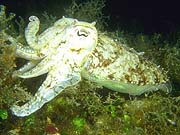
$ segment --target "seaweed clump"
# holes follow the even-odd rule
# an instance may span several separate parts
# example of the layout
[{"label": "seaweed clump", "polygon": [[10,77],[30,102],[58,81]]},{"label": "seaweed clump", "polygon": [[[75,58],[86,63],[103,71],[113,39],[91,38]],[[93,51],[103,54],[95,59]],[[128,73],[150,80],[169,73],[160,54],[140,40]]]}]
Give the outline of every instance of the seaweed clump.
[{"label": "seaweed clump", "polygon": [[70,17],[85,21],[90,22],[96,21],[97,23],[96,27],[100,30],[104,30],[105,26],[107,26],[107,24],[105,20],[106,20],[110,17],[104,15],[102,11],[105,6],[105,0],[90,0],[83,3],[78,3],[78,1],[76,0],[72,0],[72,4],[68,7],[70,8],[65,9],[65,14],[67,14],[69,18]]},{"label": "seaweed clump", "polygon": [[[6,108],[10,108],[11,105],[18,100],[21,101],[26,101],[31,95],[25,90],[28,90],[24,87],[22,87],[22,84],[20,80],[13,79],[12,76],[13,71],[16,66],[15,59],[15,51],[16,47],[14,45],[10,44],[8,40],[4,37],[4,33],[7,29],[5,28],[9,27],[7,28],[11,27],[12,24],[10,22],[13,18],[15,15],[10,14],[10,16],[7,16],[5,12],[5,6],[0,5],[0,10],[1,8],[0,15],[0,60],[0,108],[1,116],[0,125],[1,129],[0,130],[0,134],[2,133],[6,133],[7,131],[13,124],[6,120],[9,119],[8,114],[9,110]],[[1,114],[6,114],[6,116]]]},{"label": "seaweed clump", "polygon": [[[0,123],[0,134],[8,134],[12,135],[25,134],[30,135],[38,134],[45,135],[50,134],[73,135],[97,135],[95,134],[104,135],[110,135],[125,134],[129,135],[136,134],[142,135],[147,134],[178,134],[180,131],[180,121],[179,117],[180,113],[180,98],[177,96],[163,94],[159,92],[153,93],[149,93],[149,95],[144,95],[137,97],[130,97],[125,94],[114,92],[97,85],[98,84],[84,80],[79,84],[67,89],[54,100],[35,113],[27,117],[20,119],[11,115],[7,115],[5,110],[9,112],[8,108],[16,101],[26,101],[31,95],[25,90],[33,88],[30,84],[26,85],[21,80],[12,78],[12,74],[16,65],[15,51],[16,47],[7,41],[4,37],[5,27],[2,27],[0,33],[0,89],[0,108],[2,113]],[[82,4],[78,4],[74,0],[69,9],[65,9],[71,18],[72,17],[85,20],[87,15],[87,21],[101,20],[96,23],[100,24],[99,29],[105,29],[104,15],[101,13],[104,6],[104,0],[92,0]],[[148,52],[155,46],[144,46],[150,44],[148,38],[141,35],[138,40],[134,40],[134,37],[127,37],[127,39],[131,39],[134,41],[134,45],[142,45],[141,51],[146,50],[146,54],[148,54],[148,58],[151,59],[157,63],[160,63],[161,59],[171,54],[172,57],[167,57],[170,58],[164,66],[171,64],[172,60],[180,54],[175,54],[172,50],[169,52],[165,48],[155,53],[155,56],[164,56],[156,59]],[[117,37],[118,33],[109,33],[109,35],[114,35],[119,40],[123,40]],[[5,13],[1,13],[3,20],[7,21]],[[8,22],[8,28],[12,25],[11,18]],[[51,18],[46,13],[45,18]],[[169,72],[174,72],[169,66]],[[97,2],[103,2],[99,6]],[[155,42],[151,44],[156,44],[160,42]],[[1,22],[1,24],[7,24],[7,23]],[[159,46],[154,48],[158,50]],[[23,36],[18,40],[22,40]],[[175,69],[175,73],[179,72]],[[137,46],[135,47],[139,48],[141,47]],[[177,76],[174,80],[177,80]],[[97,5],[98,7],[93,5]]]}]

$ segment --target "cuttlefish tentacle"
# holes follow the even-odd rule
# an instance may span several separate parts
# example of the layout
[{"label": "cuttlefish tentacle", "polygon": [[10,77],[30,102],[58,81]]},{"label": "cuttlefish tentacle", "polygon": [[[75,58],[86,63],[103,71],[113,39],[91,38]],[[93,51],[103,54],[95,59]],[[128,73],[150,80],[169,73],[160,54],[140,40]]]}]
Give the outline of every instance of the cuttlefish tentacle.
[{"label": "cuttlefish tentacle", "polygon": [[29,19],[30,22],[29,23],[26,29],[25,30],[25,36],[26,40],[30,47],[34,48],[38,47],[37,46],[36,47],[38,39],[37,35],[36,35],[39,30],[40,20],[39,21],[38,17],[34,16],[30,16]]},{"label": "cuttlefish tentacle", "polygon": [[[92,52],[95,48],[97,44],[97,31],[95,27],[90,24],[86,22],[77,22],[79,21],[74,22],[72,19],[68,20],[67,25],[61,27],[61,21],[56,26],[61,28],[56,31],[52,31],[53,34],[56,33],[56,36],[47,40],[48,42],[44,41],[44,37],[43,34],[47,34],[48,36],[48,29],[41,35],[38,36],[37,40],[33,41],[29,48],[33,49],[43,55],[39,61],[38,59],[36,64],[32,60],[36,60],[35,58],[31,60],[28,56],[32,56],[30,51],[28,55],[23,56],[26,51],[26,49],[19,48],[21,52],[22,57],[30,60],[30,63],[21,69],[17,70],[20,72],[15,75],[22,78],[30,78],[38,76],[48,72],[46,79],[40,87],[37,92],[28,102],[21,106],[16,104],[11,107],[13,114],[17,116],[22,117],[29,115],[41,108],[44,104],[48,102],[54,98],[63,90],[69,86],[72,86],[78,83],[81,79],[81,72],[84,64],[87,58]],[[37,31],[34,31],[34,35],[32,32],[30,35],[35,36]],[[62,24],[67,22],[66,20],[62,20]],[[34,49],[39,46],[40,45],[40,49]],[[43,43],[37,44],[43,40]],[[44,43],[48,43],[47,47]],[[25,38],[31,38],[30,36]],[[55,29],[55,27],[52,28]]]},{"label": "cuttlefish tentacle", "polygon": [[66,88],[69,86],[71,86],[77,84],[81,79],[80,73],[71,73],[64,75],[62,75],[62,74],[58,76],[57,73],[51,72],[49,72],[49,73],[46,80],[43,83],[36,94],[34,95],[30,101],[25,104],[21,106],[15,105],[12,106],[11,109],[14,115],[21,117],[27,116],[28,115],[36,111],[41,108],[44,104],[48,102],[54,98],[61,92]]},{"label": "cuttlefish tentacle", "polygon": [[40,20],[35,16],[30,16],[29,19],[30,22],[25,30],[25,37],[27,42],[30,47],[36,50],[42,49],[44,47],[49,46],[49,43],[53,42],[56,37],[62,32],[63,32],[66,27],[72,25],[75,19],[71,18],[67,18],[63,17],[64,18],[60,19],[56,22],[51,27],[47,29],[42,33],[39,35],[37,34],[40,28],[39,29],[40,24]]},{"label": "cuttlefish tentacle", "polygon": [[27,60],[40,60],[44,58],[46,56],[44,54],[40,53],[40,51],[39,50],[35,50],[31,48],[28,46],[24,47],[23,45],[16,45],[17,49],[16,50],[16,55],[21,58],[23,58]]},{"label": "cuttlefish tentacle", "polygon": [[[33,68],[28,67],[27,68],[30,68],[29,70],[28,70],[24,72],[21,72],[23,71],[21,70],[25,71],[24,70],[25,67],[21,67],[24,68],[22,70],[20,67],[20,69],[14,73],[14,76],[17,76],[23,78],[30,78],[39,76],[44,74],[51,70],[53,61],[52,59],[51,61],[49,57],[44,58],[41,62],[37,63],[34,63],[36,65],[32,65],[34,64],[32,63],[29,63],[31,64],[26,66],[33,66],[35,67],[31,67]],[[46,62],[46,66],[45,64]]]},{"label": "cuttlefish tentacle", "polygon": [[14,77],[15,77],[19,74],[22,74],[34,68],[39,62],[40,61],[29,61],[28,63],[23,66],[23,67],[18,70],[14,71],[13,76]]},{"label": "cuttlefish tentacle", "polygon": [[19,57],[23,58],[27,60],[40,60],[45,57],[45,55],[41,53],[40,52],[39,50],[35,50],[28,46],[25,46],[17,41],[16,39],[9,35],[8,35],[4,32],[2,32],[3,36],[4,39],[8,40],[11,44],[16,46],[16,56]]}]

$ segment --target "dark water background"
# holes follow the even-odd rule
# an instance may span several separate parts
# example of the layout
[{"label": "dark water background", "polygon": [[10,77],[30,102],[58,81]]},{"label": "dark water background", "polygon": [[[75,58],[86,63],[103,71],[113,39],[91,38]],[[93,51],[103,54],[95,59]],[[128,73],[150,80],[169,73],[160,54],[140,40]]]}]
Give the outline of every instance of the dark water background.
[{"label": "dark water background", "polygon": [[[157,32],[167,33],[168,32],[176,32],[180,30],[180,13],[179,2],[178,0],[174,1],[154,0],[149,1],[141,0],[135,0],[137,1],[129,0],[106,0],[106,6],[104,9],[104,14],[110,16],[109,25],[112,30],[116,29],[118,25],[122,27],[128,31],[133,32],[133,31],[137,32],[141,32],[147,34],[149,34]],[[30,15],[33,13],[46,11],[51,14],[55,14],[62,13],[64,8],[66,8],[71,1],[72,0],[0,0],[0,4],[5,4],[3,5],[7,6],[8,10],[15,13],[20,16],[25,16],[25,17]],[[78,0],[76,1],[83,2],[88,0]]]}]

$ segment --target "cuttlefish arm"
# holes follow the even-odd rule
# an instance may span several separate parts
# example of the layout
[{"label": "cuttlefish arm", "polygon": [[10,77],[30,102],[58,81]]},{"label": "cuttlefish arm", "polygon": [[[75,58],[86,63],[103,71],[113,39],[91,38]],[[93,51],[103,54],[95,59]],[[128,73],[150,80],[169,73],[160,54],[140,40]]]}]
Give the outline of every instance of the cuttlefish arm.
[{"label": "cuttlefish arm", "polygon": [[[50,101],[54,98],[61,92],[66,88],[69,86],[71,86],[77,84],[81,79],[80,73],[75,73],[61,74],[63,72],[59,71],[55,71],[57,72],[49,72],[46,79],[38,90],[36,94],[28,102],[21,106],[15,105],[12,106],[11,109],[14,115],[19,116],[17,117],[22,117],[27,116],[31,114],[39,109],[46,103]],[[59,72],[60,74],[58,74]]]},{"label": "cuttlefish arm", "polygon": [[13,73],[13,76],[16,77],[16,76],[22,78],[31,78],[39,76],[44,74],[51,70],[53,61],[48,58],[50,57],[46,57],[46,58],[39,62],[40,61],[31,61],[29,62],[24,66],[18,70]]},{"label": "cuttlefish arm", "polygon": [[46,54],[41,53],[40,50],[36,50],[32,48],[29,46],[25,46],[17,41],[16,39],[11,36],[7,34],[3,31],[2,32],[3,39],[9,41],[11,45],[15,45],[16,47],[16,56],[22,58],[26,59],[27,60],[33,61],[36,60],[34,61],[42,60],[45,56]]},{"label": "cuttlefish arm", "polygon": [[11,76],[15,77],[18,76],[19,78],[19,75],[23,75],[23,74],[32,70],[33,70],[33,68],[40,62],[38,61],[29,61],[28,63],[23,66],[23,67],[18,70],[14,71],[13,75]]}]

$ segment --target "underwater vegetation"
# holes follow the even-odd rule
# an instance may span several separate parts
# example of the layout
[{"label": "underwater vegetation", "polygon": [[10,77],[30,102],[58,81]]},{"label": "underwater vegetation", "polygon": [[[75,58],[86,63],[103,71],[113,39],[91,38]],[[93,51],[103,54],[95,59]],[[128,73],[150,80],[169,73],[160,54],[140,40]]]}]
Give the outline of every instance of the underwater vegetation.
[{"label": "underwater vegetation", "polygon": [[72,4],[68,7],[70,8],[65,9],[65,15],[66,13],[68,17],[74,18],[85,21],[90,22],[96,21],[97,22],[96,26],[98,29],[99,30],[104,30],[105,26],[107,26],[107,24],[105,20],[106,20],[110,17],[104,15],[102,11],[105,6],[105,0],[87,0],[86,2],[82,3],[77,3],[76,0],[72,0]]},{"label": "underwater vegetation", "polygon": [[[45,76],[27,80],[11,78],[14,70],[25,62],[15,57],[15,47],[2,38],[3,31],[14,33],[14,35],[19,42],[24,43],[24,37],[23,32],[24,27],[22,19],[18,26],[23,28],[22,30],[16,30],[14,27],[14,21],[10,14],[3,12],[3,7],[5,12],[5,7],[1,6],[0,19],[0,99],[0,135],[8,134],[9,135],[21,135],[25,134],[30,135],[46,135],[50,134],[67,135],[119,135],[123,134],[132,135],[148,135],[169,134],[178,135],[180,132],[180,108],[179,85],[180,75],[178,74],[180,70],[180,59],[178,39],[177,40],[177,44],[172,47],[171,43],[163,42],[158,33],[152,36],[140,35],[133,35],[119,31],[108,34],[110,35],[118,40],[122,41],[122,36],[124,41],[124,42],[139,51],[144,51],[146,57],[162,67],[166,70],[172,84],[172,92],[167,94],[161,91],[146,94],[139,96],[132,96],[112,91],[94,83],[84,80],[75,87],[69,88],[54,100],[35,113],[27,117],[19,118],[12,115],[9,109],[12,104],[17,101],[25,102],[30,99],[32,93],[38,88]],[[68,9],[66,9],[68,16],[88,21],[100,20],[98,28],[102,30],[105,28],[106,16],[103,15],[102,10],[105,5],[105,0],[91,0],[80,4],[74,0]],[[49,23],[55,21],[47,13],[43,18],[50,18],[46,21]],[[42,22],[43,29],[47,28],[46,22]],[[88,12],[90,14],[84,14]]]}]

